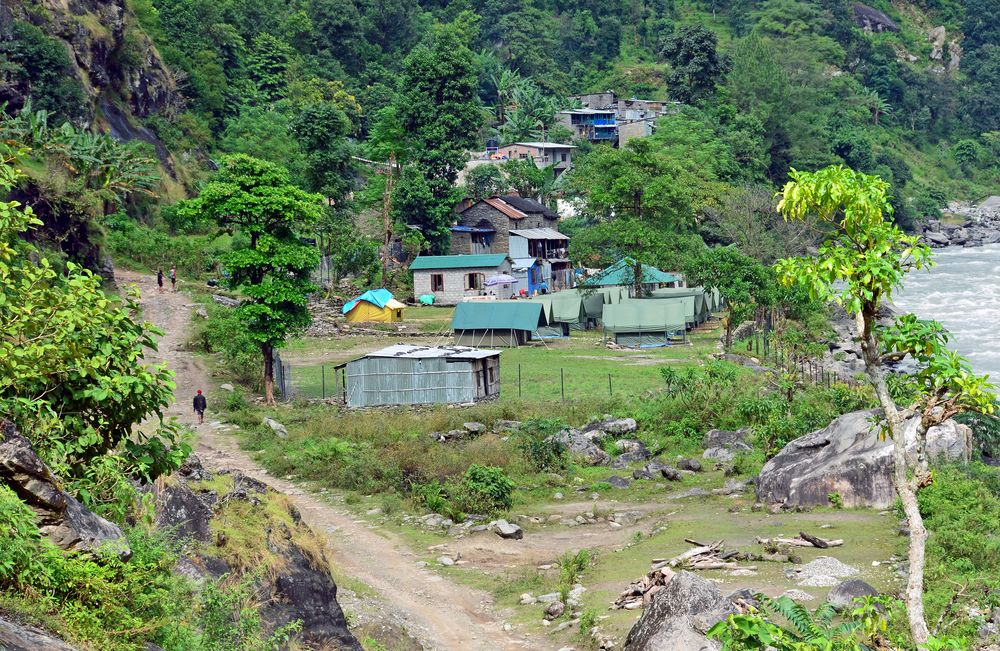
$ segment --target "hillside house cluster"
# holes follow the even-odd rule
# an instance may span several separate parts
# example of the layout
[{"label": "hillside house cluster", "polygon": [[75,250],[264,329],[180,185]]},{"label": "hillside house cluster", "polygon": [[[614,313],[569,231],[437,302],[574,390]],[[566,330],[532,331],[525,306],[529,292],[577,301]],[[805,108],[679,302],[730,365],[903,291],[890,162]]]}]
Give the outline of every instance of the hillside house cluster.
[{"label": "hillside house cluster", "polygon": [[533,141],[517,142],[501,146],[494,140],[489,140],[484,151],[476,152],[460,172],[455,183],[459,185],[464,184],[466,175],[473,169],[483,165],[502,164],[512,160],[532,160],[538,168],[553,167],[554,176],[558,177],[572,168],[572,160],[573,152],[577,147],[573,145],[541,141]]},{"label": "hillside house cluster", "polygon": [[[557,291],[574,286],[574,274],[568,256],[569,238],[558,231],[559,215],[540,202],[516,196],[498,196],[477,201],[459,211],[456,224],[452,227],[450,256],[419,256],[411,266],[414,276],[414,291],[417,296],[431,294],[435,303],[453,304],[472,297],[486,296],[504,299]],[[490,284],[491,280],[506,275],[514,279],[509,283]]]},{"label": "hillside house cluster", "polygon": [[575,138],[583,138],[595,143],[605,142],[620,146],[632,138],[649,136],[654,132],[657,118],[675,111],[678,103],[658,100],[649,100],[633,98],[625,99],[610,91],[600,93],[593,93],[571,97],[582,104],[582,108],[571,109],[560,112],[558,116],[561,123],[572,130]]}]

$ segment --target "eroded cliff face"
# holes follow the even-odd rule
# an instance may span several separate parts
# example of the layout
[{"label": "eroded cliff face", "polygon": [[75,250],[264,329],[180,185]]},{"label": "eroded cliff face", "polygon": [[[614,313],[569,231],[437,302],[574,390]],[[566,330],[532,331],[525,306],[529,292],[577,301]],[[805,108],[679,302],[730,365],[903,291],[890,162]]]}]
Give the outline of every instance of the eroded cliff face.
[{"label": "eroded cliff face", "polygon": [[[164,64],[153,43],[140,28],[134,15],[127,9],[125,0],[0,0],[0,40],[12,38],[10,25],[16,20],[28,22],[42,29],[47,35],[58,38],[66,44],[74,70],[88,103],[89,117],[99,119],[101,112],[98,108],[103,103],[115,105],[136,117],[144,117],[159,112],[170,113],[179,107],[181,99],[174,76]],[[8,100],[15,109],[24,100],[25,89],[8,89]]]}]

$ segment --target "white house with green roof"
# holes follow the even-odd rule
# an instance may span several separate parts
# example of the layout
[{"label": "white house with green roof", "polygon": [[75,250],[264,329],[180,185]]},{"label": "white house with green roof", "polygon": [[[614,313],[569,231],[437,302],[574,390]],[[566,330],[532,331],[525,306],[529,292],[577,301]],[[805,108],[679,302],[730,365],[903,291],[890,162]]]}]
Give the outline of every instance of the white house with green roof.
[{"label": "white house with green roof", "polygon": [[490,278],[501,274],[510,275],[512,271],[512,261],[506,253],[492,254],[425,256],[418,256],[410,266],[414,280],[414,295],[418,297],[427,294],[434,295],[435,304],[454,305],[469,297],[494,295],[499,299],[510,299],[519,289],[516,284],[487,286],[486,281]]}]

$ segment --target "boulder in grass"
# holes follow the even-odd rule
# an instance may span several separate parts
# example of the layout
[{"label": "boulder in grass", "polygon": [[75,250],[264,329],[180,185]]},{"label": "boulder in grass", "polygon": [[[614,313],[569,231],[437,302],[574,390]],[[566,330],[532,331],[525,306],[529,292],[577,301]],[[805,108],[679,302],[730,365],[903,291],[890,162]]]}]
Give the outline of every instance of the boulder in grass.
[{"label": "boulder in grass", "polygon": [[[877,420],[879,410],[867,410],[848,413],[837,418],[824,428],[790,442],[783,450],[764,465],[757,481],[757,496],[762,502],[790,506],[820,506],[828,504],[830,493],[838,493],[844,506],[888,509],[894,504],[892,441],[882,438]],[[932,458],[954,461],[969,461],[972,449],[971,429],[952,419],[928,431],[928,455]],[[906,438],[908,448],[914,448],[917,419],[913,418],[907,423]]]},{"label": "boulder in grass", "polygon": [[721,648],[721,644],[706,637],[705,633],[716,623],[737,612],[732,602],[723,595],[713,583],[690,572],[680,571],[656,593],[638,621],[629,632],[624,645],[624,651],[715,651]]},{"label": "boulder in grass", "polygon": [[873,587],[864,581],[857,579],[849,579],[840,583],[831,589],[827,597],[827,601],[839,612],[849,608],[855,607],[854,599],[879,596],[879,592]]},{"label": "boulder in grass", "polygon": [[502,538],[507,539],[519,540],[523,538],[523,531],[520,526],[501,519],[496,521],[494,528],[496,534]]}]

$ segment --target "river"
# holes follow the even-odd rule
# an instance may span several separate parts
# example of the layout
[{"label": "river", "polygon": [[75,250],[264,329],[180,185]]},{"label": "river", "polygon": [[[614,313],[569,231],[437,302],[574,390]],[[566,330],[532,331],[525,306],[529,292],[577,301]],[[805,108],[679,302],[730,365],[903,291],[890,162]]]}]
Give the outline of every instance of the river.
[{"label": "river", "polygon": [[1000,382],[1000,243],[981,247],[964,248],[951,247],[934,251],[935,266],[930,269],[911,273],[907,276],[903,289],[895,295],[894,303],[902,311],[915,313],[921,318],[938,320],[953,334],[950,346],[968,358],[977,372],[989,374],[994,382]]}]

